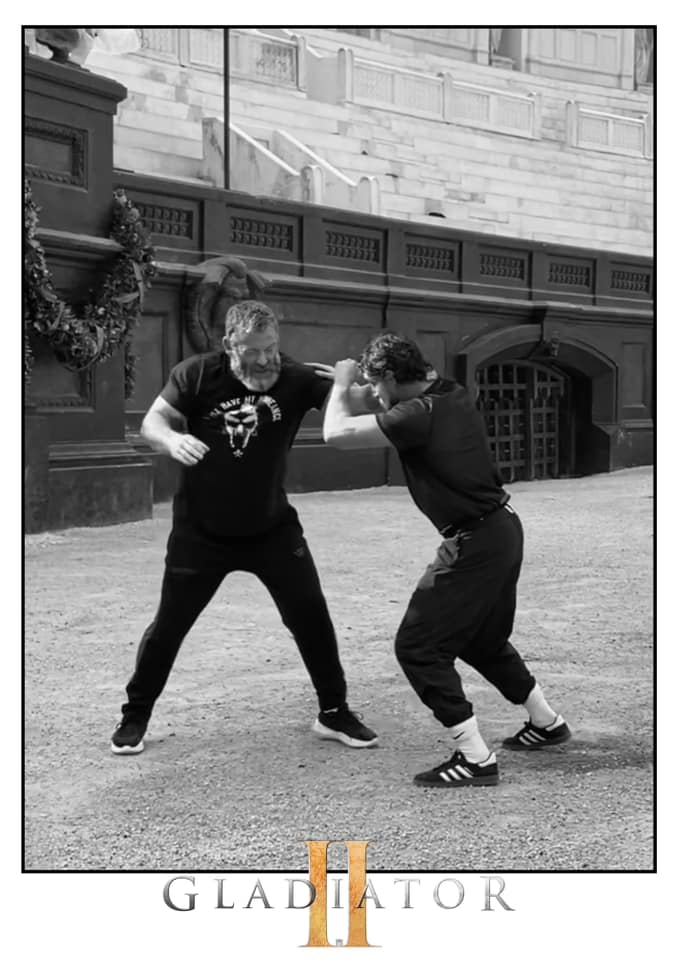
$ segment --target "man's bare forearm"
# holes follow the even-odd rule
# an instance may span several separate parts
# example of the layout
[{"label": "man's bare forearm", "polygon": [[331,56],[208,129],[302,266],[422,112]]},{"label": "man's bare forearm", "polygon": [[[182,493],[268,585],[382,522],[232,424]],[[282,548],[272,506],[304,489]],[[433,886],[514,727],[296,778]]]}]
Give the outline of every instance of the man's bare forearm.
[{"label": "man's bare forearm", "polygon": [[178,417],[170,421],[167,416],[151,409],[146,415],[142,423],[140,432],[142,437],[152,448],[161,453],[172,455],[172,445],[176,440],[177,436],[183,434],[183,421]]},{"label": "man's bare forearm", "polygon": [[352,415],[359,415],[369,413],[374,413],[381,409],[379,401],[374,395],[372,389],[369,385],[353,383],[349,389],[349,407]]},{"label": "man's bare forearm", "polygon": [[339,385],[335,383],[329,395],[323,423],[323,437],[326,442],[330,442],[345,431],[346,425],[352,417],[350,389],[348,386]]}]

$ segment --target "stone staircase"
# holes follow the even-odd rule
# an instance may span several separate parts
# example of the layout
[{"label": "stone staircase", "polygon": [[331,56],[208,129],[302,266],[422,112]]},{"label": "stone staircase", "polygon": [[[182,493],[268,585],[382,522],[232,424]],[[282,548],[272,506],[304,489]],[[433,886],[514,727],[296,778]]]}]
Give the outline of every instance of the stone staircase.
[{"label": "stone staircase", "polygon": [[554,139],[530,141],[398,114],[348,106],[333,106],[304,101],[304,109],[290,116],[284,109],[285,96],[264,89],[253,92],[250,86],[231,85],[231,115],[236,123],[265,125],[285,122],[285,129],[354,180],[366,175],[374,176],[379,186],[380,214],[430,223],[431,214],[441,214],[451,226],[543,241],[609,247],[646,255],[653,247],[652,164],[644,159],[578,150]]}]

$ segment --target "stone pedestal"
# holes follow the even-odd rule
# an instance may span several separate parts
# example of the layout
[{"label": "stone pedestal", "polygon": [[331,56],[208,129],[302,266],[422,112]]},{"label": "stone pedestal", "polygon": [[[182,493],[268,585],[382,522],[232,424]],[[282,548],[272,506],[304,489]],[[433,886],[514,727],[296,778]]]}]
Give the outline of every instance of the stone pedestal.
[{"label": "stone pedestal", "polygon": [[34,405],[27,405],[24,411],[25,420],[24,439],[24,529],[26,533],[33,533],[46,529],[48,525],[48,513],[49,499],[48,495],[49,479],[48,454],[48,422],[46,417],[39,414]]},{"label": "stone pedestal", "polygon": [[[24,77],[25,113],[25,172],[31,182],[34,199],[40,208],[38,232],[57,291],[77,311],[91,288],[98,288],[117,254],[117,246],[107,241],[112,223],[113,199],[113,116],[127,92],[123,86],[70,63],[61,64],[27,54]],[[25,524],[28,532],[82,524],[102,524],[149,517],[152,503],[152,464],[125,440],[124,375],[122,349],[108,361],[80,374],[69,371],[58,362],[48,345],[38,338],[33,345],[35,364],[26,400]]]}]

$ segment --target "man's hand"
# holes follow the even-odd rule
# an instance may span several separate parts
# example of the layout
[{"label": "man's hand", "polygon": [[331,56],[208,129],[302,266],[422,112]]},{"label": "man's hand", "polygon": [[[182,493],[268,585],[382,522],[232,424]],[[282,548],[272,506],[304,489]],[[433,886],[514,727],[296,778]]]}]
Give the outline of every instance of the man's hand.
[{"label": "man's hand", "polygon": [[201,461],[209,449],[203,442],[190,434],[173,432],[167,440],[167,449],[171,458],[186,466],[192,466]]},{"label": "man's hand", "polygon": [[303,364],[313,368],[315,373],[320,377],[324,379],[334,380],[334,368],[333,366],[317,362],[306,362]]},{"label": "man's hand", "polygon": [[360,376],[360,369],[358,363],[352,359],[345,359],[337,363],[334,368],[334,381],[335,385],[346,388],[359,380]]}]

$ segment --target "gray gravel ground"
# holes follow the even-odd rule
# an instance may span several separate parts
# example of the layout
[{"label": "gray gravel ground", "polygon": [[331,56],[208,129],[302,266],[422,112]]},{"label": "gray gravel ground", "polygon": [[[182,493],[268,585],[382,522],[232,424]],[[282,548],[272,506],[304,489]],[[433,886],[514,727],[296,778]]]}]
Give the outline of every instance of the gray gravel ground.
[{"label": "gray gravel ground", "polygon": [[[153,520],[104,528],[83,528],[26,537],[25,744],[25,865],[27,870],[300,871],[308,869],[306,839],[370,839],[369,871],[650,870],[653,866],[653,808],[652,469],[639,468],[589,478],[514,484],[509,490],[526,529],[526,550],[514,639],[554,706],[565,714],[575,733],[570,743],[536,755],[499,752],[500,786],[473,790],[425,790],[412,785],[412,774],[450,755],[447,736],[410,689],[392,653],[393,636],[411,591],[438,544],[435,529],[414,508],[404,487],[294,495],[337,628],[352,704],[381,735],[378,749],[358,751],[317,739],[308,731],[316,711],[314,694],[294,646],[263,586],[244,573],[228,578],[185,642],[167,688],[156,706],[143,755],[117,758],[108,749],[138,641],[157,603],[171,507],[158,505]],[[486,738],[495,747],[522,723],[523,714],[462,664],[461,671]],[[340,848],[335,869],[344,869]]]}]

